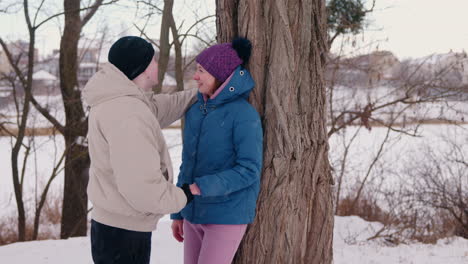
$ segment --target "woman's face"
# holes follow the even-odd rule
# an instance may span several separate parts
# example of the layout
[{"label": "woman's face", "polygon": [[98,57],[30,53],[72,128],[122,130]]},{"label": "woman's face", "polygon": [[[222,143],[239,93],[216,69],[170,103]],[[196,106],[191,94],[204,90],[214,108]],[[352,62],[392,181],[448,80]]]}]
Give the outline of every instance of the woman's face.
[{"label": "woman's face", "polygon": [[210,95],[214,93],[216,87],[215,83],[216,79],[209,73],[199,64],[197,64],[197,69],[193,77],[193,79],[197,81],[199,91],[203,94]]}]

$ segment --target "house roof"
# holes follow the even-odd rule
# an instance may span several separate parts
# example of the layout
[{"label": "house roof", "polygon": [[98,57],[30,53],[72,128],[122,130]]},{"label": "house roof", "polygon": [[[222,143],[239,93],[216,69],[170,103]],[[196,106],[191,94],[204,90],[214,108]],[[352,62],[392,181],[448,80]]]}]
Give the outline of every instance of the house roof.
[{"label": "house roof", "polygon": [[163,86],[176,86],[177,84],[176,79],[168,74],[167,73],[164,75]]},{"label": "house roof", "polygon": [[33,75],[33,80],[41,80],[56,81],[57,79],[58,78],[48,72],[43,70],[41,70],[36,72]]}]

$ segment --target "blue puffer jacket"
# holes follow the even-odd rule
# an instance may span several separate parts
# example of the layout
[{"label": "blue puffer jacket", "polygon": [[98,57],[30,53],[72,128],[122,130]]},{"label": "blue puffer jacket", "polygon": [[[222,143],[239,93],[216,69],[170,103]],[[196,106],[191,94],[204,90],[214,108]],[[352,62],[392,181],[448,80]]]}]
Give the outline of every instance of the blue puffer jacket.
[{"label": "blue puffer jacket", "polygon": [[196,196],[180,213],[171,215],[171,219],[184,219],[196,224],[247,224],[252,222],[255,216],[256,203],[259,191],[260,176],[262,167],[262,146],[263,134],[259,114],[247,101],[248,95],[254,86],[254,82],[249,72],[240,66],[235,71],[223,90],[213,99],[209,99],[205,102],[202,94],[198,93],[198,100],[186,113],[185,125],[183,133],[183,144],[182,163],[178,179],[177,186],[181,186],[185,183],[191,184],[195,182],[201,190],[201,196]]}]

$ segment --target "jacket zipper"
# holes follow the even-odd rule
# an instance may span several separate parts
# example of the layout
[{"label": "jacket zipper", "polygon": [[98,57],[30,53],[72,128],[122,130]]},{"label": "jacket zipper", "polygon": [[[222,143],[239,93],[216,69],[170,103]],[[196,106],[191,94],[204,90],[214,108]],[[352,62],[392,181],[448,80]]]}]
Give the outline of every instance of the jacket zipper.
[{"label": "jacket zipper", "polygon": [[[200,124],[198,137],[197,142],[195,149],[196,153],[194,159],[195,157],[195,161],[192,173],[192,183],[195,183],[195,180],[194,173],[196,169],[196,164],[198,164],[198,150],[200,141],[201,133],[203,126],[203,124],[208,112],[207,111],[207,105],[206,100],[203,105],[200,105],[200,109],[202,113],[203,117],[203,118]],[[192,210],[192,222],[194,218],[195,220],[195,200],[193,201]]]}]

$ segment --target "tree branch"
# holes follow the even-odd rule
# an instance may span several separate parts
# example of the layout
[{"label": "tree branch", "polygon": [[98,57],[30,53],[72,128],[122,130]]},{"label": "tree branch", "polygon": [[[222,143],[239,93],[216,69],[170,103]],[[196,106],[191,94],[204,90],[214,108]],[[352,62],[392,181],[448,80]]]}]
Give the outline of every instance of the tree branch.
[{"label": "tree branch", "polygon": [[[82,29],[89,21],[94,15],[97,11],[100,6],[103,5],[104,5],[103,2],[105,0],[95,0],[95,3],[88,7],[89,9],[82,19],[81,25]],[[107,3],[105,4],[108,5],[116,2],[119,0],[113,0]]]},{"label": "tree branch", "polygon": [[8,47],[1,37],[0,38],[0,44],[5,52],[5,53],[7,57],[8,61],[13,68],[16,74],[20,80],[23,86],[26,86],[26,80],[24,76],[19,68],[17,63],[14,62],[13,57]]},{"label": "tree branch", "polygon": [[137,26],[134,22],[133,24],[137,29],[138,30],[140,31],[140,35],[141,34],[149,41],[159,49],[160,49],[160,46],[150,38],[149,37],[143,30],[144,29],[139,28],[138,25]]},{"label": "tree branch", "polygon": [[189,32],[199,23],[207,19],[212,17],[216,17],[216,15],[211,15],[204,17],[197,21],[190,27],[189,28],[184,35],[186,36],[180,41],[181,43],[182,45],[185,39],[188,35]]},{"label": "tree branch", "polygon": [[179,35],[179,37],[183,37],[183,39],[184,41],[186,37],[193,37],[203,42],[206,46],[210,46],[212,44],[207,41],[203,39],[199,36],[195,34],[181,34],[183,35]]},{"label": "tree branch", "polygon": [[28,0],[24,0],[23,4],[24,8],[24,12],[25,18],[29,31],[29,33],[31,33],[31,29],[34,30],[33,26],[32,26],[29,14],[29,11]]},{"label": "tree branch", "polygon": [[36,11],[34,18],[33,23],[36,24],[36,21],[39,13],[45,1],[46,0],[42,0],[37,10]]},{"label": "tree branch", "polygon": [[[65,14],[66,12],[64,11],[51,16],[47,18],[34,27],[36,29],[38,28],[47,22],[55,18]],[[95,7],[93,6],[88,6],[90,7],[86,7],[75,10],[69,12],[84,11]],[[114,3],[120,0],[113,0],[111,1],[106,3],[102,3],[100,6],[113,4]],[[89,20],[92,16],[91,14],[91,16],[87,20]],[[86,14],[89,15],[89,14],[90,13]],[[83,22],[82,25],[84,25]],[[89,21],[85,21],[87,22]],[[94,16],[94,13],[93,14]]]},{"label": "tree branch", "polygon": [[40,105],[36,100],[32,94],[31,98],[31,102],[34,106],[48,121],[52,123],[57,130],[63,135],[65,134],[65,127],[54,117],[50,114],[48,110]]}]

